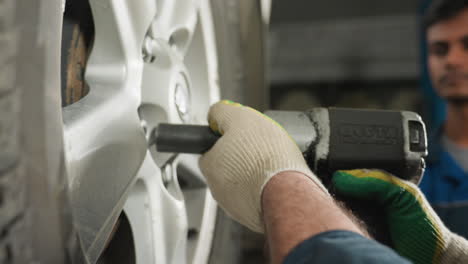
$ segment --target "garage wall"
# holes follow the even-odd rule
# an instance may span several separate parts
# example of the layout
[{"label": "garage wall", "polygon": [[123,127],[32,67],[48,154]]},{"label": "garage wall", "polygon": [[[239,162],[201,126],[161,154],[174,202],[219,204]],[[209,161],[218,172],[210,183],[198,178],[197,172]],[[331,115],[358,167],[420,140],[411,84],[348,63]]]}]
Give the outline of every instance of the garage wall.
[{"label": "garage wall", "polygon": [[421,103],[419,86],[420,74],[420,40],[418,8],[418,1],[403,1],[338,0],[316,1],[296,0],[292,1],[278,0],[273,2],[268,48],[269,67],[267,72],[271,86],[271,105],[276,109],[301,110],[317,106],[335,106],[369,108],[400,109],[420,111]]},{"label": "garage wall", "polygon": [[399,0],[387,1],[365,0],[281,0],[273,0],[271,19],[272,17],[272,25],[280,23],[301,22],[305,22],[325,20],[336,19],[348,19],[356,17],[387,16],[390,15],[412,14],[416,14],[419,5],[418,1]]},{"label": "garage wall", "polygon": [[269,40],[269,49],[270,67],[269,71],[270,81],[274,84],[294,82],[308,82],[346,80],[413,79],[418,77],[419,73],[418,57],[419,37],[417,10],[415,5],[416,1],[376,1],[364,0],[344,1],[340,0],[318,1],[294,0],[296,1],[279,1],[273,2],[273,9],[271,29]]}]

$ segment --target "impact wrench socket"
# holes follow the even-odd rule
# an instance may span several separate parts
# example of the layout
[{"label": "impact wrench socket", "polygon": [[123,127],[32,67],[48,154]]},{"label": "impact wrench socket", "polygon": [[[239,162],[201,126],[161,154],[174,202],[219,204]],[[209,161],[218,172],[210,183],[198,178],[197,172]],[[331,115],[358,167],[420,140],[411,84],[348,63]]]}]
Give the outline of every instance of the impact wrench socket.
[{"label": "impact wrench socket", "polygon": [[[424,159],[427,155],[427,137],[424,123],[419,115],[413,112],[399,111],[335,108],[314,108],[305,112],[279,111],[268,111],[264,113],[280,124],[290,135],[299,147],[312,171],[318,176],[329,190],[338,200],[342,200],[358,217],[365,221],[370,228],[369,232],[378,240],[388,245],[391,245],[388,233],[384,231],[383,214],[378,214],[373,206],[359,201],[351,201],[336,194],[331,183],[331,175],[338,170],[358,169],[364,168],[385,170],[401,178],[419,184],[425,168]],[[201,154],[209,150],[221,136],[216,134],[207,126],[160,124],[152,131],[150,145],[155,144],[157,152],[188,153]]]}]

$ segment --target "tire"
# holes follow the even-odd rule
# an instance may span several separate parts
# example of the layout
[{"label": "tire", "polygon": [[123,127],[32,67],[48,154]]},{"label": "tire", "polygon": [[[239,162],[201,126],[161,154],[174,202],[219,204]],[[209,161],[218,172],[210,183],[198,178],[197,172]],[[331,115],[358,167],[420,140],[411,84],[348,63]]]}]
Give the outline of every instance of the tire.
[{"label": "tire", "polygon": [[265,79],[265,33],[266,25],[264,25],[262,18],[260,1],[244,0],[229,0],[221,1],[211,0],[215,25],[215,29],[217,36],[217,45],[220,54],[224,55],[219,57],[220,79],[223,98],[237,101],[262,111],[268,107],[269,95]]},{"label": "tire", "polygon": [[[215,31],[217,35],[217,44],[220,54],[219,61],[220,81],[222,89],[222,98],[240,102],[262,111],[266,110],[269,98],[265,78],[265,50],[264,35],[265,26],[262,21],[260,1],[244,0],[229,0],[223,1],[213,0],[211,1],[215,23]],[[242,251],[241,247],[243,227],[227,216],[222,210],[218,209],[214,239],[209,263],[214,264],[218,263],[233,264],[240,263]]]},{"label": "tire", "polygon": [[13,31],[15,23],[13,13],[16,8],[16,2],[11,1],[3,1],[0,5],[0,51],[0,72],[1,76],[0,91],[0,173],[1,188],[0,190],[1,202],[1,210],[0,227],[2,231],[0,238],[0,263],[9,263],[27,260],[26,255],[22,258],[18,251],[22,248],[27,247],[21,229],[24,228],[24,211],[25,187],[23,183],[24,175],[21,175],[19,169],[19,136],[18,132],[19,126],[19,114],[17,108],[19,105],[17,92],[19,91],[15,88],[15,80],[12,74],[17,64],[15,60],[16,54],[15,48],[18,41]]},{"label": "tire", "polygon": [[60,115],[59,78],[59,54],[61,19],[60,1],[52,0],[37,1],[17,0],[5,0],[0,2],[0,156],[0,229],[0,263],[71,263],[79,246],[74,234],[67,194],[67,185],[61,152],[62,140],[61,132],[57,129],[61,121]]}]

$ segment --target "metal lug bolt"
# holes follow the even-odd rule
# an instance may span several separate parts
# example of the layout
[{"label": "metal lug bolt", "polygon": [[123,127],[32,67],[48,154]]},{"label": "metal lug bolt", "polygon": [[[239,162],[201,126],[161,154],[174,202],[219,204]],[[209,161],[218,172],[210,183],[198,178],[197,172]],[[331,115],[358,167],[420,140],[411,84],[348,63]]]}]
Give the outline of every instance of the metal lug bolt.
[{"label": "metal lug bolt", "polygon": [[172,166],[169,164],[168,164],[163,168],[162,173],[162,177],[163,183],[167,188],[167,186],[173,180],[172,173]]},{"label": "metal lug bolt", "polygon": [[155,61],[156,57],[156,41],[150,37],[148,36],[147,36],[144,41],[142,53],[143,53],[143,60],[148,63],[151,63]]}]

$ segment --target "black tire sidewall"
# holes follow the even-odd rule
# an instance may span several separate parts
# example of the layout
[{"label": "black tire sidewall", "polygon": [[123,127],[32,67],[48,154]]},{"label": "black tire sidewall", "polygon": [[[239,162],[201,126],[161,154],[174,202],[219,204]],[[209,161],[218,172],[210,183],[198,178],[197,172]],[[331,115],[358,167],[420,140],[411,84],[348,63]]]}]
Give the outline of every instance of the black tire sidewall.
[{"label": "black tire sidewall", "polygon": [[[244,0],[212,0],[211,5],[213,16],[216,38],[221,95],[222,99],[232,100],[255,108],[261,111],[266,109],[269,101],[265,77],[265,26],[262,19],[260,1]],[[215,231],[209,263],[238,264],[241,260],[243,227],[225,214],[222,210],[218,208]]]}]

